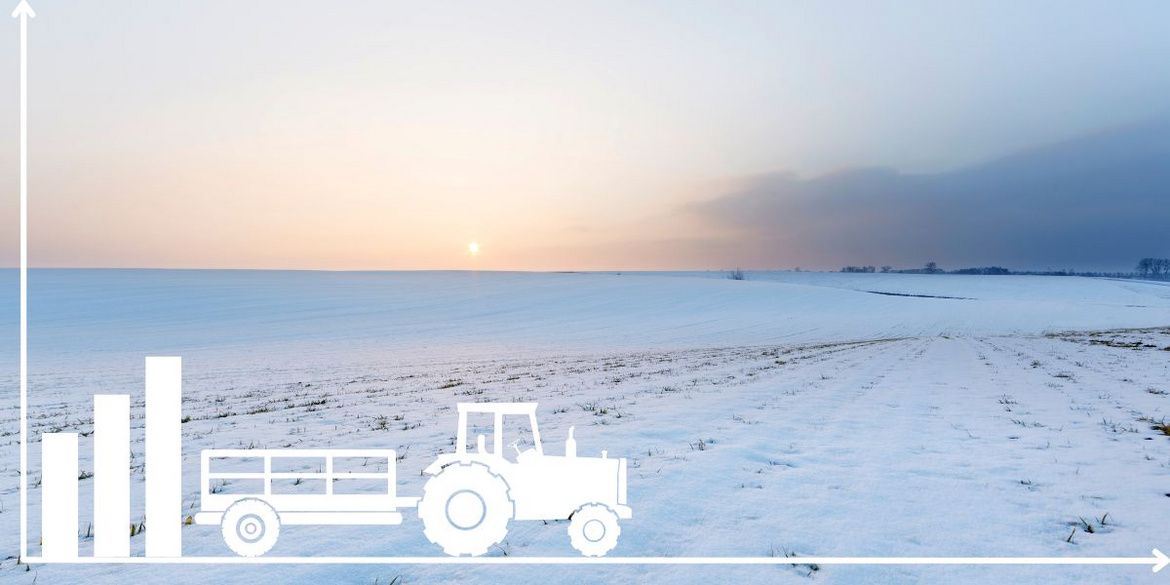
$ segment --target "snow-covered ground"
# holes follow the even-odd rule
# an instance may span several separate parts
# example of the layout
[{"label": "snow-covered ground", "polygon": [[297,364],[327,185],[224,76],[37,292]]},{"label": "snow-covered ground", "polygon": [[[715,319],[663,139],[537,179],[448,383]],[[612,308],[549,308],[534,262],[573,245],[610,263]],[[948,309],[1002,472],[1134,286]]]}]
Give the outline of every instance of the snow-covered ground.
[{"label": "snow-covered ground", "polygon": [[[420,495],[423,467],[451,446],[455,430],[454,403],[462,401],[537,401],[545,449],[557,455],[572,424],[581,453],[628,457],[634,518],[625,522],[615,556],[1147,556],[1170,523],[1170,437],[1157,429],[1170,404],[1170,287],[1154,283],[1077,278],[751,273],[748,281],[730,281],[716,273],[651,274],[374,273],[124,271],[35,271],[32,278],[30,478],[35,482],[42,430],[90,432],[93,393],[131,393],[135,461],[142,461],[142,356],[178,353],[184,357],[184,484],[188,507],[198,508],[198,450],[211,447],[391,447],[406,455],[398,465],[400,494]],[[605,581],[736,582],[1156,582],[1147,567],[813,567],[798,564],[775,567],[556,567],[347,566],[175,567],[166,577],[175,582],[390,582],[557,582]],[[161,574],[150,566],[16,566],[17,496],[15,297],[0,298],[4,384],[0,392],[0,557],[0,579],[15,582],[155,582]],[[287,527],[271,555],[441,555],[410,512],[400,527]],[[516,523],[493,555],[572,556],[564,523]],[[184,526],[186,555],[228,555],[217,527]],[[37,551],[40,495],[30,493],[30,547]],[[94,508],[89,480],[82,480],[82,532]],[[141,518],[142,476],[135,474],[133,515]],[[82,469],[92,469],[92,446],[82,438]],[[15,272],[0,273],[5,290],[15,289]],[[93,553],[89,538],[81,542],[82,556]]]}]

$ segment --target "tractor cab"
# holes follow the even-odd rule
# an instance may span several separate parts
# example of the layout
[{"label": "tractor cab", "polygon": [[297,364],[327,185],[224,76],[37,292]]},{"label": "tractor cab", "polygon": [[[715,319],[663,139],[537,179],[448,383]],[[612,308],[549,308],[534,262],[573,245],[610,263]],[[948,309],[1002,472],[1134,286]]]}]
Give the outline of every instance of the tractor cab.
[{"label": "tractor cab", "polygon": [[[469,454],[478,457],[498,457],[514,463],[544,456],[536,415],[537,403],[460,403],[457,407],[459,417],[456,444],[456,454],[461,456]],[[469,434],[474,435],[474,447],[469,442]],[[491,442],[489,447],[487,432],[491,432]]]}]

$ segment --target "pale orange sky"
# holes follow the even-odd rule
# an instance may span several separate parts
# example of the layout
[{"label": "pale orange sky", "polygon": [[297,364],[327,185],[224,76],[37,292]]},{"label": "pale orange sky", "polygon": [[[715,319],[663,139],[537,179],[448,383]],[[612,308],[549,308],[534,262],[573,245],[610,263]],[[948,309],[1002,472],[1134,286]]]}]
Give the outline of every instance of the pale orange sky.
[{"label": "pale orange sky", "polygon": [[[916,172],[940,171],[1157,113],[1169,84],[1162,65],[1133,56],[1165,54],[1147,16],[1157,3],[1068,11],[1063,4],[980,3],[961,7],[928,2],[870,3],[588,3],[584,5],[348,2],[322,9],[318,2],[112,2],[39,5],[31,29],[31,255],[36,266],[194,267],[364,269],[606,269],[723,268],[760,261],[730,226],[712,224],[694,213],[695,204],[716,198],[759,175],[789,170],[807,178],[840,168],[876,165]],[[10,244],[15,233],[15,43],[3,55],[0,108],[0,178],[9,188],[0,235]],[[819,263],[816,254],[793,248],[775,267]],[[15,264],[15,246],[0,247],[0,264]],[[466,253],[473,239],[483,247],[477,258]],[[1039,71],[1046,75],[1044,86],[1028,83]]]}]

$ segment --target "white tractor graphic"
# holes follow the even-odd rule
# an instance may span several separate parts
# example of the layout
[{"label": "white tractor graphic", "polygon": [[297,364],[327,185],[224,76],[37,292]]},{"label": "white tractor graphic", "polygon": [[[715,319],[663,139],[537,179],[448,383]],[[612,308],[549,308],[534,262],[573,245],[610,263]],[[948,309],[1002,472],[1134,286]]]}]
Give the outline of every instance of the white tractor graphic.
[{"label": "white tractor graphic", "polygon": [[[603,450],[600,457],[578,457],[571,426],[563,457],[544,454],[536,419],[537,403],[460,403],[457,407],[459,419],[455,452],[441,455],[423,471],[429,475],[422,498],[396,496],[395,451],[386,449],[261,449],[203,450],[201,510],[194,518],[195,523],[219,525],[228,547],[241,556],[262,556],[275,545],[282,524],[398,525],[403,519],[400,509],[416,506],[427,538],[451,555],[482,555],[505,538],[511,520],[567,520],[570,545],[586,556],[603,556],[615,547],[620,533],[619,520],[633,516],[627,501],[627,462],[625,458],[610,459]],[[475,451],[467,449],[469,416],[485,419],[476,423],[477,430],[492,426],[491,449],[484,434],[477,433]],[[344,487],[352,482],[374,482],[378,489],[349,492]],[[505,450],[504,434],[513,439]]]},{"label": "white tractor graphic", "polygon": [[[578,457],[571,427],[563,457],[544,454],[536,419],[536,403],[460,403],[458,407],[459,422],[455,453],[442,455],[423,472],[432,475],[425,485],[418,509],[426,537],[452,555],[480,555],[505,538],[510,520],[570,520],[568,531],[572,546],[586,556],[602,556],[614,548],[620,533],[619,520],[631,518],[631,508],[626,505],[627,479],[627,462],[625,458],[610,459],[604,450],[599,458]],[[478,434],[475,452],[467,452],[468,414],[491,414],[493,431],[491,450],[487,449],[485,434]],[[506,419],[526,416],[532,445],[521,448],[522,437],[509,444],[513,452],[505,453],[503,443]]]}]

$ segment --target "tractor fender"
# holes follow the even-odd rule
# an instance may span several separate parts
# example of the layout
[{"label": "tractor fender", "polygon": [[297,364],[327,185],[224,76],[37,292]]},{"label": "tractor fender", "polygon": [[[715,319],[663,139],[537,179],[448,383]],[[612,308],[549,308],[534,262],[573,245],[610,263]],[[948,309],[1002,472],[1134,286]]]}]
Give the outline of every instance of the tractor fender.
[{"label": "tractor fender", "polygon": [[443,468],[455,463],[468,463],[475,462],[485,465],[493,473],[498,475],[498,465],[503,459],[489,456],[483,456],[468,454],[449,453],[440,455],[429,465],[422,472],[427,475],[436,475],[441,472]]}]

